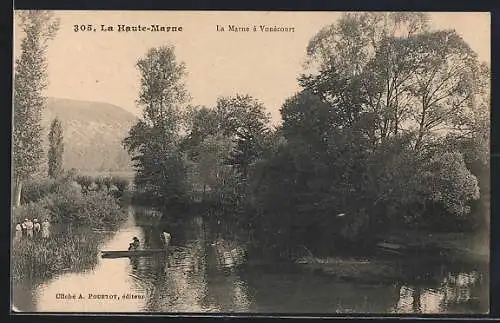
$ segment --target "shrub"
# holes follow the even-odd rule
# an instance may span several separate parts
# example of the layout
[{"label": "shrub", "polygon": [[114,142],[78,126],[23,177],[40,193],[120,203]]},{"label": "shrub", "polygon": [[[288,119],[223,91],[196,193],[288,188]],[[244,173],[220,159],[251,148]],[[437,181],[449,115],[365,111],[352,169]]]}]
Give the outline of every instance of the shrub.
[{"label": "shrub", "polygon": [[61,181],[76,181],[77,176],[78,178],[78,173],[76,169],[73,168],[67,171],[64,171],[62,175],[60,177]]},{"label": "shrub", "polygon": [[367,237],[366,234],[369,229],[368,224],[369,226],[369,216],[367,212],[363,208],[359,211],[346,216],[346,220],[343,224],[340,231],[340,236],[345,240],[350,242],[354,242]]},{"label": "shrub", "polygon": [[83,196],[83,207],[80,208],[78,214],[78,219],[88,224],[95,226],[112,226],[121,222],[125,218],[125,214],[112,196],[102,192],[90,192]]},{"label": "shrub", "polygon": [[429,196],[429,200],[435,203],[442,204],[447,211],[457,216],[464,216],[470,214],[470,202],[480,198],[479,187],[477,177],[472,174],[465,164],[462,153],[457,152],[447,153],[436,154],[426,161],[424,171],[421,175],[422,186],[425,187],[425,191]]},{"label": "shrub", "polygon": [[89,191],[92,184],[93,184],[93,180],[90,176],[82,175],[78,175],[80,176],[76,176],[76,181],[82,188],[82,189],[85,193]]},{"label": "shrub", "polygon": [[123,197],[124,194],[127,188],[128,188],[129,182],[125,179],[118,177],[113,177],[111,178],[112,186],[116,187],[117,191],[116,192],[115,197],[119,198]]},{"label": "shrub", "polygon": [[21,194],[21,203],[23,204],[31,202],[36,202],[47,196],[51,194],[65,189],[69,186],[74,186],[80,189],[85,185],[81,185],[81,182],[76,175],[71,172],[65,172],[60,178],[56,179],[47,178],[41,179],[34,179],[26,182],[23,186]]},{"label": "shrub", "polygon": [[50,194],[55,192],[59,183],[53,179],[45,179],[41,180],[40,179],[36,180],[33,180],[25,182],[21,194],[21,203],[23,204],[31,202],[35,202]]},{"label": "shrub", "polygon": [[108,192],[111,188],[113,184],[113,180],[112,177],[108,176],[107,176],[102,179],[103,185],[107,188]]},{"label": "shrub", "polygon": [[97,186],[97,190],[104,190],[106,187],[106,178],[104,177],[99,176],[94,179],[94,182]]},{"label": "shrub", "polygon": [[36,202],[32,202],[15,209],[13,220],[18,221],[27,218],[31,219],[35,218],[42,219],[46,217],[52,222],[68,223],[70,224],[96,226],[107,226],[119,223],[125,218],[125,214],[114,198],[105,192],[89,192],[84,194],[80,188],[76,183],[66,183],[66,185],[59,185],[54,192],[48,195]]},{"label": "shrub", "polygon": [[47,209],[51,216],[53,222],[72,223],[80,223],[78,215],[80,211],[84,207],[83,199],[83,195],[80,190],[73,188],[68,188],[68,189],[59,191],[48,196],[41,200],[39,204],[41,208]]},{"label": "shrub", "polygon": [[112,177],[112,181],[113,185],[117,187],[121,192],[124,192],[127,188],[129,184],[128,180],[118,177]]},{"label": "shrub", "polygon": [[33,220],[35,218],[42,222],[45,219],[52,221],[51,215],[48,209],[44,208],[42,204],[38,202],[30,202],[14,209],[12,219],[13,223],[18,223],[23,222],[25,218]]}]

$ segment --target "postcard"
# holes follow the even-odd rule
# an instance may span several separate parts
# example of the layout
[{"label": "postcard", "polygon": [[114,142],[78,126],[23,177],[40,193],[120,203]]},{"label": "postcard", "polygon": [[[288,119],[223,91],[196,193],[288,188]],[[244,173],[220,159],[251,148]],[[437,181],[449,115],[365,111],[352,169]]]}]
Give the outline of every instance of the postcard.
[{"label": "postcard", "polygon": [[14,10],[13,80],[11,297],[12,313],[130,313],[335,315],[342,314],[484,314],[489,312],[490,166],[490,14],[481,12],[84,11]]}]

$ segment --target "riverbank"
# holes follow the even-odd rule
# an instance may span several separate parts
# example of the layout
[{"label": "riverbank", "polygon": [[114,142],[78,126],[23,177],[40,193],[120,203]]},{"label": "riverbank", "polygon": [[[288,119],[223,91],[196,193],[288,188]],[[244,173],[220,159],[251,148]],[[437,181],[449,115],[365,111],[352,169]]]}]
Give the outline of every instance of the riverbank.
[{"label": "riverbank", "polygon": [[23,239],[13,244],[11,253],[12,265],[12,270],[11,274],[14,281],[28,279],[47,279],[61,272],[85,270],[90,269],[97,263],[98,247],[103,239],[102,235],[93,234],[89,230],[73,233],[57,233],[46,239]]},{"label": "riverbank", "polygon": [[[436,265],[447,263],[460,263],[487,268],[489,264],[489,251],[486,237],[464,233],[434,233],[410,231],[389,233],[380,238],[380,245],[390,245],[395,252],[387,253],[383,250],[371,256],[367,256],[363,258],[332,257],[317,257],[311,254],[308,256],[296,259],[296,263],[303,269],[322,274],[334,276],[342,280],[354,280],[362,282],[392,282],[405,279],[412,271],[412,266],[419,266],[423,264]],[[419,273],[414,273],[416,277]]]},{"label": "riverbank", "polygon": [[25,219],[31,219],[48,220],[51,225],[49,238],[24,238],[13,240],[11,250],[11,272],[13,279],[45,279],[65,271],[76,271],[90,268],[97,263],[98,246],[106,236],[92,233],[92,228],[111,231],[122,223],[126,218],[126,213],[121,205],[121,197],[112,190],[102,187],[92,190],[85,190],[73,180],[73,175],[56,181],[52,180],[41,180],[30,183],[29,192],[33,193],[25,195],[25,203],[13,210],[13,227]]},{"label": "riverbank", "polygon": [[379,283],[388,282],[392,282],[400,276],[400,271],[394,261],[375,259],[354,259],[329,257],[330,258],[310,258],[298,264],[300,267],[306,270],[321,274],[329,275],[345,281],[358,280],[358,281]]},{"label": "riverbank", "polygon": [[417,231],[402,231],[398,232],[391,232],[379,237],[379,240],[403,246],[414,249],[425,250],[439,250],[440,255],[444,257],[460,259],[463,261],[489,263],[490,252],[489,243],[489,233],[467,233],[463,232],[437,233]]}]

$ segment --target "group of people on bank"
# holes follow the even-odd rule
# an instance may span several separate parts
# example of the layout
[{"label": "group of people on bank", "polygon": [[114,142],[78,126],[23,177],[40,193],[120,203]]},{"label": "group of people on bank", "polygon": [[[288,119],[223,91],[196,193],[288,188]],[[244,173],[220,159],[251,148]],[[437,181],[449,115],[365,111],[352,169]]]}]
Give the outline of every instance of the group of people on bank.
[{"label": "group of people on bank", "polygon": [[14,239],[19,240],[22,238],[48,238],[50,234],[50,222],[46,219],[40,223],[37,218],[32,220],[26,218],[23,223],[17,223],[15,227],[15,234]]}]

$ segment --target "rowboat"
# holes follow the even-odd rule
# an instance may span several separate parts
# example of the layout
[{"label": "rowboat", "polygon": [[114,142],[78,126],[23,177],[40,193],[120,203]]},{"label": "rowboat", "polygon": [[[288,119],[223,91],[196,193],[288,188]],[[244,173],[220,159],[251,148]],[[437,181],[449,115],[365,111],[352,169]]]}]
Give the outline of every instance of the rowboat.
[{"label": "rowboat", "polygon": [[102,258],[111,258],[132,257],[141,257],[148,256],[160,253],[164,253],[168,251],[165,249],[145,249],[147,250],[115,251],[101,251]]}]

